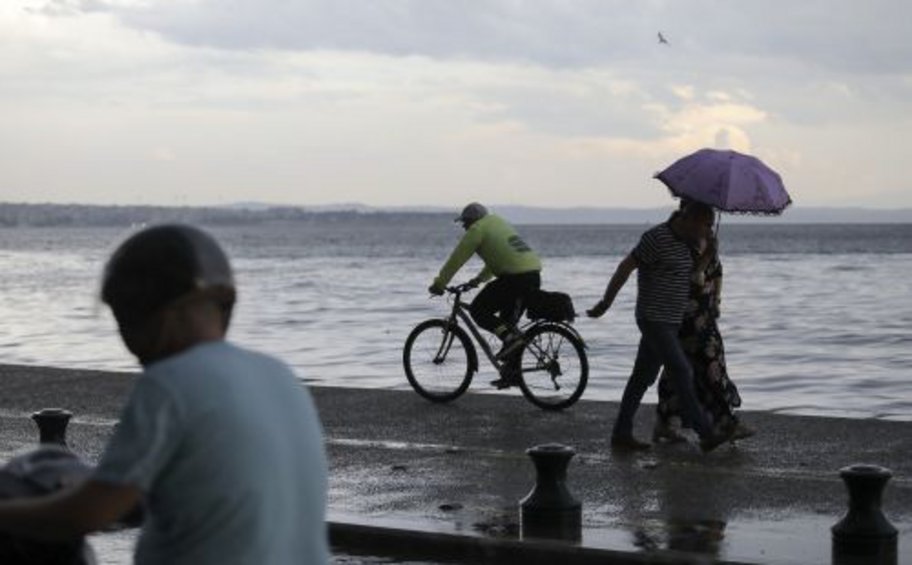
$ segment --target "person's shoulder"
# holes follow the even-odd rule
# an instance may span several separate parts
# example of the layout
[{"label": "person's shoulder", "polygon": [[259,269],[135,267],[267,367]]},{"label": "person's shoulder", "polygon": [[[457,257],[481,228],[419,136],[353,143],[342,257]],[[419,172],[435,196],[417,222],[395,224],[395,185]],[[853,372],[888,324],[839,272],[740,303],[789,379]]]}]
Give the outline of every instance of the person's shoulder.
[{"label": "person's shoulder", "polygon": [[493,214],[488,214],[473,223],[466,231],[463,237],[466,241],[478,242],[491,230],[498,224]]},{"label": "person's shoulder", "polygon": [[277,370],[291,371],[290,367],[284,362],[275,356],[259,351],[238,345],[231,342],[226,341],[222,344],[226,354],[239,360],[243,360],[248,363],[261,365],[271,367]]},{"label": "person's shoulder", "polygon": [[504,223],[505,221],[503,218],[493,213],[489,213],[475,222],[469,229],[475,228],[484,229],[487,227],[498,224]]},{"label": "person's shoulder", "polygon": [[266,354],[241,347],[225,340],[215,340],[196,345],[180,353],[157,362],[146,368],[145,375],[158,381],[169,382],[174,376],[227,374],[245,367],[256,366],[264,368],[287,368],[282,362]]},{"label": "person's shoulder", "polygon": [[643,239],[648,238],[652,239],[666,236],[669,232],[669,228],[666,222],[664,222],[652,226],[642,233]]},{"label": "person's shoulder", "polygon": [[503,217],[496,214],[491,213],[479,220],[479,224],[483,222],[481,229],[488,231],[509,232],[515,232],[515,229],[511,223]]},{"label": "person's shoulder", "polygon": [[159,407],[166,405],[176,407],[180,405],[181,389],[183,379],[179,378],[183,371],[172,368],[167,359],[144,368],[141,374],[132,387],[128,404],[133,405],[139,404],[144,406],[155,405]]},{"label": "person's shoulder", "polygon": [[151,389],[158,389],[173,397],[180,397],[190,380],[186,377],[198,377],[211,374],[220,363],[217,359],[225,359],[219,352],[221,342],[202,342],[175,354],[154,362],[144,367],[142,375],[138,381],[137,388],[145,391]]},{"label": "person's shoulder", "polygon": [[664,234],[671,233],[671,226],[668,221],[664,221],[657,224],[652,227],[649,231],[656,233],[660,233]]},{"label": "person's shoulder", "polygon": [[209,340],[199,342],[176,353],[155,362],[146,367],[146,373],[158,374],[179,370],[183,367],[207,361],[209,358],[223,356],[230,350],[230,346],[223,340]]}]

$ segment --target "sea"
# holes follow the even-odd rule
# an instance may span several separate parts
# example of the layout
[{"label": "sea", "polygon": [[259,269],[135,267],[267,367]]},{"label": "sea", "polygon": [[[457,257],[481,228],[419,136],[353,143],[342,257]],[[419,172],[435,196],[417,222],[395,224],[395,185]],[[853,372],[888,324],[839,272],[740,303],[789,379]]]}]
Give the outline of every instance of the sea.
[{"label": "sea", "polygon": [[[721,221],[719,235],[724,274],[721,324],[730,375],[743,397],[742,410],[912,421],[912,224],[785,224],[758,218],[750,223]],[[315,386],[410,390],[401,365],[402,345],[410,329],[421,321],[448,313],[447,299],[429,296],[427,287],[461,235],[461,229],[439,214],[370,213],[316,216],[307,219],[204,226],[223,243],[234,265],[240,295],[229,337],[237,343],[278,356],[291,365],[303,381]],[[0,363],[123,371],[140,369],[120,342],[111,313],[97,298],[104,261],[119,242],[139,227],[67,227],[0,227]],[[579,314],[596,302],[619,261],[634,247],[648,223],[607,225],[519,225],[522,236],[544,258],[543,288],[570,293]],[[584,400],[618,400],[631,370],[639,335],[634,320],[636,281],[632,276],[605,317],[594,321],[581,315],[574,324],[587,342],[591,369]],[[492,368],[484,365],[469,390],[509,396],[517,391],[493,391],[488,382],[496,377]],[[477,273],[481,262],[472,258],[455,279],[464,280]],[[651,390],[645,402],[656,400]]]}]

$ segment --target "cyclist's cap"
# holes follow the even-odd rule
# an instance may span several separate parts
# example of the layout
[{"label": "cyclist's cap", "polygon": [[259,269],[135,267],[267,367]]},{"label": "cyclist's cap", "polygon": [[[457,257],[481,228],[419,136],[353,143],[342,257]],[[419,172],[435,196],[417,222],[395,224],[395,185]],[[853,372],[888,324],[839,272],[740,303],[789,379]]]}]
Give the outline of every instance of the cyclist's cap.
[{"label": "cyclist's cap", "polygon": [[119,321],[128,323],[144,321],[170,303],[191,292],[216,287],[234,290],[234,280],[228,258],[214,238],[198,228],[185,225],[170,224],[151,227],[134,234],[119,246],[108,261],[103,274],[101,297],[113,310]]},{"label": "cyclist's cap", "polygon": [[456,222],[466,222],[470,223],[478,220],[486,216],[488,213],[487,209],[482,204],[475,202],[466,205],[458,217],[453,220]]}]

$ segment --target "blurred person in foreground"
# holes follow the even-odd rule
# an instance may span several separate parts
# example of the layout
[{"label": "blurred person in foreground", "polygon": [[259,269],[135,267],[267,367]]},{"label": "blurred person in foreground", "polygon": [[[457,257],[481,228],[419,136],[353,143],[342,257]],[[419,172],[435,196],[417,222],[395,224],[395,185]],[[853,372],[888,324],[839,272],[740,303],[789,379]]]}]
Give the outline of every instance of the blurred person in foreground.
[{"label": "blurred person in foreground", "polygon": [[[524,300],[533,292],[539,289],[541,284],[540,273],[542,265],[539,257],[519,235],[512,225],[498,215],[491,213],[480,203],[474,202],[467,205],[454,221],[461,223],[465,233],[427,290],[433,295],[442,295],[448,283],[473,254],[477,253],[484,262],[484,268],[468,282],[474,287],[493,279],[485,285],[471,303],[470,312],[478,326],[496,335],[503,344],[497,355],[498,360],[505,360],[520,349],[521,335],[515,328],[515,323],[519,318]],[[507,372],[505,376],[490,383],[499,388],[505,388],[519,383],[515,372]]]},{"label": "blurred person in foreground", "polygon": [[214,239],[195,227],[166,225],[145,229],[126,240],[111,257],[104,271],[102,299],[111,307],[125,345],[143,367],[114,432],[90,478],[55,495],[0,503],[0,530],[44,540],[67,540],[108,526],[142,504],[144,520],[135,555],[135,563],[168,565],[328,563],[328,552],[325,519],[327,472],[321,427],[311,397],[287,366],[275,359],[231,345],[225,338],[235,300],[234,282],[228,259]]},{"label": "blurred person in foreground", "polygon": [[636,269],[638,288],[635,312],[636,320],[641,336],[632,372],[625,387],[619,411],[613,427],[611,445],[613,450],[642,450],[651,448],[650,444],[638,440],[633,436],[634,417],[645,392],[656,380],[663,365],[667,371],[679,399],[682,416],[686,424],[694,429],[700,437],[700,447],[704,452],[714,449],[729,439],[729,435],[715,433],[696,397],[694,386],[694,371],[679,339],[679,331],[688,304],[691,278],[694,268],[692,247],[711,234],[714,218],[713,208],[693,201],[666,221],[646,231],[635,248],[621,261],[608,283],[603,298],[586,313],[592,318],[601,317],[610,307],[631,273]]}]

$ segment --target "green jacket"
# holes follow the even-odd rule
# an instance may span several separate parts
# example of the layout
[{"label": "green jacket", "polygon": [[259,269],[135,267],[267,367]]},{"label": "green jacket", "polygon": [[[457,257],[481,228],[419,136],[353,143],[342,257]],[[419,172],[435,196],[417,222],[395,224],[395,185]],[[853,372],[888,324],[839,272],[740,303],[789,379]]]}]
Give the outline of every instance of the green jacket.
[{"label": "green jacket", "polygon": [[507,221],[494,214],[488,214],[470,226],[434,280],[434,286],[443,289],[456,273],[475,252],[484,260],[485,266],[476,278],[482,283],[495,276],[541,271],[541,262],[538,256],[524,241]]}]

